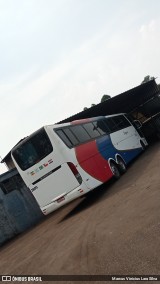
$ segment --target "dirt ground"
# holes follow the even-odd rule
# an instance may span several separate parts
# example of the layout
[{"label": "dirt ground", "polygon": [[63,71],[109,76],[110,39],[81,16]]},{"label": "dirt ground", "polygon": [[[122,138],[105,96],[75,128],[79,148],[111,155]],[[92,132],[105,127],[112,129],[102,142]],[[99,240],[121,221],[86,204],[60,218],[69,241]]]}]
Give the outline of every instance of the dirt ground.
[{"label": "dirt ground", "polygon": [[94,191],[87,196],[76,200],[66,206],[46,217],[45,220],[27,232],[10,241],[1,248],[0,253],[0,274],[7,275],[13,274],[24,275],[42,274],[45,275],[112,275],[133,275],[148,274],[153,275],[160,274],[160,258],[159,254],[160,248],[160,145],[158,141],[157,143],[151,146],[130,165],[126,174],[123,175],[120,180],[106,184],[102,187]]}]

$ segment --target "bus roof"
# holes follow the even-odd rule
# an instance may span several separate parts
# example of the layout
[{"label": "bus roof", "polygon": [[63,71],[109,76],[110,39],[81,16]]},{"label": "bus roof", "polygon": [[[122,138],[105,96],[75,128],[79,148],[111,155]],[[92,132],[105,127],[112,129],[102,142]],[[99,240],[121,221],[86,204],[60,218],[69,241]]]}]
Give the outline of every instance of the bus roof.
[{"label": "bus roof", "polygon": [[101,116],[88,118],[76,120],[70,122],[59,124],[47,125],[43,127],[53,126],[52,127],[54,126],[54,128],[58,128],[67,126],[73,124],[80,124],[90,122],[97,120],[102,119],[105,117],[110,117],[122,115],[125,115],[125,113],[121,113],[117,114],[109,115],[105,116]]},{"label": "bus roof", "polygon": [[70,125],[74,125],[90,122],[97,120],[103,119],[105,117],[105,118],[107,117],[111,117],[115,116],[124,115],[124,113],[120,113],[118,114],[108,115],[106,116],[101,116],[89,118],[77,120],[70,122],[59,124],[55,124],[45,125],[37,130],[33,132],[17,144],[12,148],[11,152],[23,144],[33,136],[41,130],[47,128],[54,127],[52,128],[57,128],[64,127]]}]

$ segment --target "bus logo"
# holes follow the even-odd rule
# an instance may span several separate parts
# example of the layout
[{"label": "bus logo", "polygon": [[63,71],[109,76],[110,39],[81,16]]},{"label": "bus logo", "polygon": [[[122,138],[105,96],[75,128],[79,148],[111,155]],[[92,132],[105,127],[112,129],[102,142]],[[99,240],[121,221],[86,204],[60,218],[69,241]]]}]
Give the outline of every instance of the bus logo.
[{"label": "bus logo", "polygon": [[[39,170],[42,170],[43,169],[52,163],[53,163],[53,160],[51,159],[49,160],[47,161],[49,162],[42,164],[44,165],[40,165],[39,168],[35,169],[34,171],[30,172],[31,177],[32,176],[39,172]],[[28,172],[28,174],[29,174],[29,173]]]}]

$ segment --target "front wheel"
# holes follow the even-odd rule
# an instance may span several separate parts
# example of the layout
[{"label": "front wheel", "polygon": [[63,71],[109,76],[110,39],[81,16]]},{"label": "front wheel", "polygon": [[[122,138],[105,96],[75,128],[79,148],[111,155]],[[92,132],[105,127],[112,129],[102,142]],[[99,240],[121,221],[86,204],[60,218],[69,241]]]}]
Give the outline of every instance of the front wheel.
[{"label": "front wheel", "polygon": [[121,175],[117,164],[113,162],[110,163],[111,170],[113,174],[113,175],[116,180],[120,178]]}]

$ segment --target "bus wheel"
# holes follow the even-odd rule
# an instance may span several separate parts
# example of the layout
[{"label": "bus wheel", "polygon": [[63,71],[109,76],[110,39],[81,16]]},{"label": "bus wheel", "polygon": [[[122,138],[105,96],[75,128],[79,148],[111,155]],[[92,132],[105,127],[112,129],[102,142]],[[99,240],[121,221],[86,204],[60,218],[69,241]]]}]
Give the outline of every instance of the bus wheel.
[{"label": "bus wheel", "polygon": [[120,171],[117,164],[115,162],[111,162],[110,164],[111,170],[113,174],[113,175],[116,180],[120,178]]},{"label": "bus wheel", "polygon": [[122,174],[126,172],[127,168],[126,169],[126,165],[122,158],[118,157],[117,161],[118,163],[119,169]]},{"label": "bus wheel", "polygon": [[145,151],[146,147],[144,143],[142,142],[144,141],[140,141],[141,147],[142,147],[142,151]]}]

